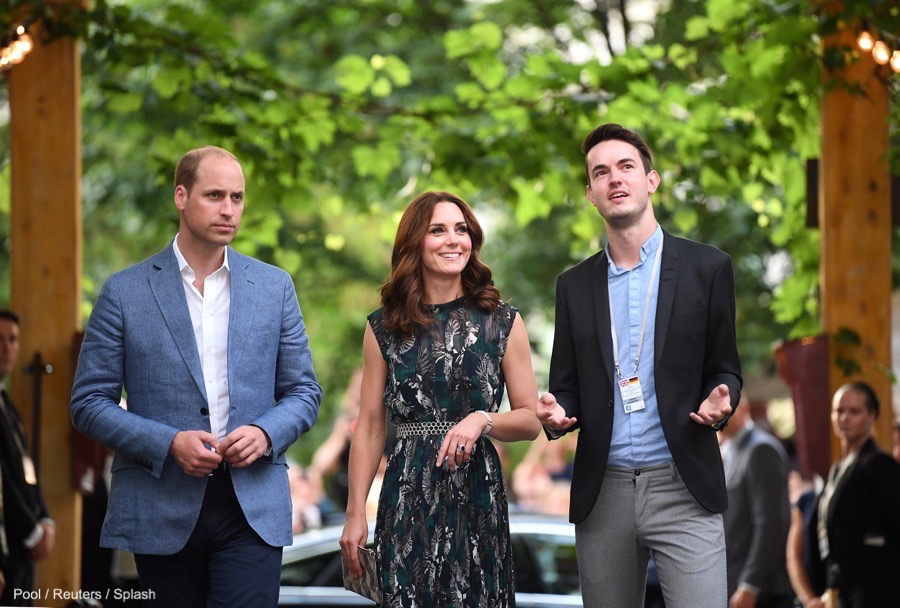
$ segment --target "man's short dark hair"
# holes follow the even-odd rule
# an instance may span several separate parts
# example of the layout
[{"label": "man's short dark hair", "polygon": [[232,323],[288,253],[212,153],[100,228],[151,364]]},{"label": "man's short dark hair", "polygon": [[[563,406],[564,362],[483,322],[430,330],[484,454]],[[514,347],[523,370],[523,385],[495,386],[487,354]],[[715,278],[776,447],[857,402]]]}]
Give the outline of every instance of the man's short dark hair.
[{"label": "man's short dark hair", "polygon": [[19,317],[16,313],[11,310],[7,309],[0,309],[0,319],[3,319],[11,321],[17,325],[19,325],[20,321]]},{"label": "man's short dark hair", "polygon": [[582,152],[585,156],[585,168],[588,179],[590,183],[590,171],[587,165],[587,153],[598,144],[605,141],[614,140],[624,141],[634,146],[640,154],[645,173],[649,173],[652,169],[652,156],[649,148],[638,133],[615,123],[607,123],[597,127],[587,135],[582,144]]},{"label": "man's short dark hair", "polygon": [[202,160],[208,156],[216,154],[230,158],[240,165],[240,161],[229,151],[219,147],[208,145],[188,151],[178,160],[174,175],[174,186],[184,185],[189,195],[197,179],[197,171]]}]

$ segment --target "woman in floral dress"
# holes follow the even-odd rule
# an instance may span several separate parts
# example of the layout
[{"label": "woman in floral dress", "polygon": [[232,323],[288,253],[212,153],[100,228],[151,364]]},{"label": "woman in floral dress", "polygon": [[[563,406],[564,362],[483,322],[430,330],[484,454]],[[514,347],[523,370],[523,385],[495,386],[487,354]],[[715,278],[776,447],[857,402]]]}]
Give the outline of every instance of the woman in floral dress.
[{"label": "woman in floral dress", "polygon": [[[397,430],[384,477],[375,530],[378,577],[382,588],[382,607],[472,607],[501,608],[515,605],[506,491],[497,451],[485,435],[501,441],[533,440],[541,430],[534,411],[538,396],[526,330],[517,310],[501,300],[488,267],[478,259],[484,233],[466,202],[447,192],[428,192],[414,199],[402,216],[394,245],[391,274],[381,291],[383,307],[369,316],[364,341],[364,362],[360,414],[352,441],[347,519],[341,541],[342,551],[354,574],[361,573],[356,547],[365,545],[368,529],[364,505],[383,451],[386,432],[385,409]],[[511,411],[497,413],[505,387]]]}]

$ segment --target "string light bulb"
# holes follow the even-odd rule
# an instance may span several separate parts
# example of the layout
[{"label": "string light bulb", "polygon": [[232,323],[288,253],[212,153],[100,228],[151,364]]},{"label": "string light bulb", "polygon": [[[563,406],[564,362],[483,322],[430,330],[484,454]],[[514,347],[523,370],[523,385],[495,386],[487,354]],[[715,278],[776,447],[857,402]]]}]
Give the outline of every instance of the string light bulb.
[{"label": "string light bulb", "polygon": [[894,50],[891,56],[890,65],[894,72],[900,73],[900,50]]},{"label": "string light bulb", "polygon": [[872,54],[875,62],[881,65],[887,64],[891,58],[891,53],[885,42],[878,40],[875,43],[872,49]]},{"label": "string light bulb", "polygon": [[34,42],[29,34],[25,24],[21,24],[16,27],[14,31],[0,42],[3,46],[0,49],[0,71],[4,71],[9,69],[14,65],[21,63],[24,59],[26,55],[32,51],[34,47]]},{"label": "string light bulb", "polygon": [[875,44],[875,40],[871,33],[867,29],[862,31],[859,35],[857,42],[859,48],[864,51],[871,51]]}]

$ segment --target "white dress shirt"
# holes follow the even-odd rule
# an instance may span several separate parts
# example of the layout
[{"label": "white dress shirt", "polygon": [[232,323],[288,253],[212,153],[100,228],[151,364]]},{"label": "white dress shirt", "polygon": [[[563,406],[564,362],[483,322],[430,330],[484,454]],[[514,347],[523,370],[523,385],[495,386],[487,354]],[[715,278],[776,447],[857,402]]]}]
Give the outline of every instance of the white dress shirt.
[{"label": "white dress shirt", "polygon": [[196,276],[177,246],[177,234],[172,246],[178,261],[202,368],[209,413],[211,433],[221,439],[226,436],[229,417],[230,401],[228,387],[227,347],[230,307],[230,270],[226,248],[223,265],[205,279],[202,294],[193,284]]}]

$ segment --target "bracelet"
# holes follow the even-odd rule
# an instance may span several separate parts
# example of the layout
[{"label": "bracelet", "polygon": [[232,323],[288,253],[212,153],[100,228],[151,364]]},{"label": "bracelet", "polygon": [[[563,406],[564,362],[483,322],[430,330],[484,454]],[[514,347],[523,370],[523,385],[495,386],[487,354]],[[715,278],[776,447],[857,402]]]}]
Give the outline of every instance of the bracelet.
[{"label": "bracelet", "polygon": [[493,420],[489,413],[485,411],[481,410],[474,410],[478,413],[484,416],[487,420],[487,425],[482,433],[482,437],[486,436],[491,431],[493,424]]}]

